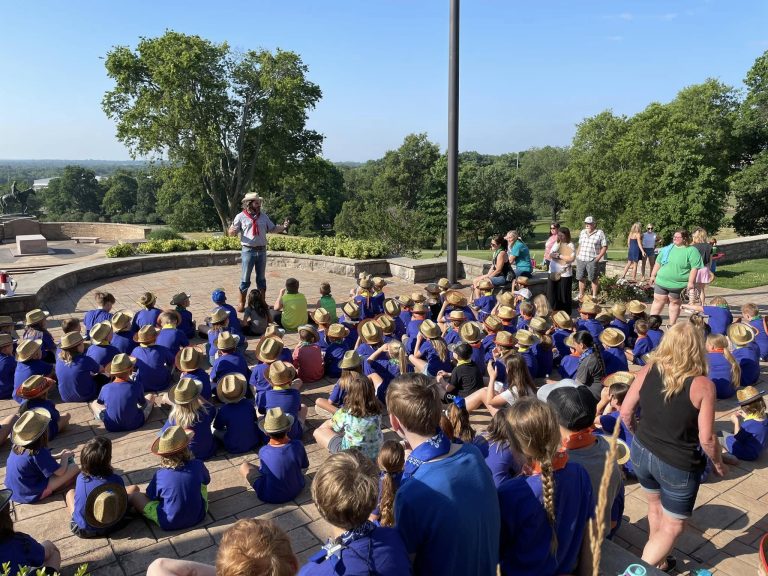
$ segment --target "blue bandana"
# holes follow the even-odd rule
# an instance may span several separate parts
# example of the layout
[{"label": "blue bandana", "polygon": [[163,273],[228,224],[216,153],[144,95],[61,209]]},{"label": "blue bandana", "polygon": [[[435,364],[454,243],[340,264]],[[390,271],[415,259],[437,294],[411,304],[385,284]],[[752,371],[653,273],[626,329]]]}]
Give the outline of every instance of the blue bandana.
[{"label": "blue bandana", "polygon": [[405,465],[402,478],[403,483],[413,475],[423,463],[444,455],[450,451],[451,447],[451,440],[439,429],[436,434],[413,450],[407,459]]},{"label": "blue bandana", "polygon": [[585,361],[589,356],[593,354],[593,349],[590,348],[586,348],[579,358],[579,365],[581,365],[583,361]]},{"label": "blue bandana", "polygon": [[[334,569],[334,573],[344,574],[344,570],[343,563],[338,572],[336,568],[339,563],[343,562],[342,554],[353,541],[364,538],[370,538],[370,535],[377,526],[371,521],[366,521],[362,524],[354,529],[345,532],[335,539],[328,539],[325,545],[315,554],[309,558],[309,562],[320,564],[325,561],[328,561]],[[350,550],[368,563],[369,571],[372,569],[371,545],[369,540],[368,559],[364,558],[354,550]]]}]

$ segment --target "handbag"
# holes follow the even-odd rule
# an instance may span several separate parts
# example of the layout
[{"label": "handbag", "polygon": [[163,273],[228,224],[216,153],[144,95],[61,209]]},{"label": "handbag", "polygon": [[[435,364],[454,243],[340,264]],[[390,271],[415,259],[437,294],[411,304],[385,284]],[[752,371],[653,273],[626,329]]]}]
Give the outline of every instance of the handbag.
[{"label": "handbag", "polygon": [[561,278],[561,272],[559,271],[552,271],[554,272],[550,272],[548,277],[550,281],[556,282],[560,280]]}]

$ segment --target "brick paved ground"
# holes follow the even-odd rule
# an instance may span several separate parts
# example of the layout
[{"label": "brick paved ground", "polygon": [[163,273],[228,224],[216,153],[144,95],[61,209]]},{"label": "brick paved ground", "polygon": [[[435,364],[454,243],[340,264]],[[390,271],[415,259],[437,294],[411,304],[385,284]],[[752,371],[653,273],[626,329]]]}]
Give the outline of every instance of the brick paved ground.
[{"label": "brick paved ground", "polygon": [[[138,519],[109,539],[83,540],[69,534],[69,516],[62,496],[56,496],[41,504],[16,506],[18,517],[16,528],[40,539],[52,539],[62,551],[64,574],[71,574],[80,563],[88,562],[92,574],[127,575],[142,574],[152,559],[163,555],[213,563],[221,534],[239,517],[273,518],[288,534],[302,563],[328,535],[328,528],[311,501],[308,481],[306,490],[294,501],[281,506],[262,503],[236,470],[243,460],[258,462],[255,454],[231,457],[221,452],[206,463],[213,479],[209,488],[210,509],[204,521],[194,529],[169,533]],[[704,565],[718,574],[742,575],[756,572],[758,541],[768,526],[768,471],[761,462],[739,464],[724,480],[712,480],[700,488],[696,511],[676,553],[686,570]],[[111,282],[86,283],[46,304],[51,312],[54,337],[59,338],[58,319],[74,314],[79,316],[92,307],[93,291],[108,290],[116,296],[119,308],[135,309],[139,294],[147,289],[157,292],[159,305],[165,305],[176,291],[186,290],[192,294],[192,313],[199,320],[212,308],[209,296],[213,288],[222,286],[234,297],[240,267],[228,266],[114,278]],[[159,461],[148,449],[168,412],[156,407],[144,429],[129,433],[107,433],[93,419],[88,407],[78,404],[60,404],[60,410],[72,413],[72,425],[51,444],[55,451],[67,448],[78,452],[89,439],[100,433],[114,440],[113,463],[126,482],[146,486]],[[354,283],[351,278],[300,270],[272,269],[268,273],[270,303],[290,273],[298,277],[310,302],[316,301],[319,282],[330,281],[337,301],[342,301]],[[627,487],[625,522],[616,541],[637,554],[647,538],[646,504],[641,490],[634,484]],[[309,481],[326,454],[313,441],[311,431],[323,421],[310,409],[304,440],[310,460]],[[329,392],[332,382],[322,381],[307,387],[302,394],[306,404],[312,407],[316,398]],[[766,287],[727,296],[734,306],[750,298],[766,303]],[[735,408],[735,401],[718,402],[718,427],[725,429],[730,414]],[[423,288],[392,280],[386,293],[395,295]],[[16,409],[14,401],[0,401],[0,417]],[[472,420],[481,429],[488,421],[488,413],[479,412]],[[4,463],[8,453],[7,443],[0,451],[0,463]],[[289,346],[295,344],[295,335],[285,337]],[[768,384],[764,366],[761,388]],[[4,480],[5,466],[0,466],[0,481]]]}]

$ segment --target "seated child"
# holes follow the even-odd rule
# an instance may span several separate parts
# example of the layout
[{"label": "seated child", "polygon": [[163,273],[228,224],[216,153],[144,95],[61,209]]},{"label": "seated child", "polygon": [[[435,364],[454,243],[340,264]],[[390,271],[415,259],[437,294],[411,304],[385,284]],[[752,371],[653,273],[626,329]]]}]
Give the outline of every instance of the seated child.
[{"label": "seated child", "polygon": [[345,339],[345,344],[348,350],[355,348],[358,336],[358,332],[357,327],[361,319],[360,310],[358,306],[352,301],[351,301],[344,304],[342,308],[344,313],[339,322],[349,330],[349,334]]},{"label": "seated child", "polygon": [[604,329],[608,328],[613,318],[612,314],[608,310],[603,309],[596,315],[595,319],[602,325]]},{"label": "seated child", "polygon": [[370,300],[370,307],[373,317],[384,313],[384,299],[385,301],[384,287],[388,284],[382,277],[372,277],[373,291]]},{"label": "seated child", "polygon": [[317,308],[322,308],[326,310],[330,316],[330,320],[329,324],[338,322],[337,309],[337,304],[331,293],[331,288],[330,284],[326,282],[322,282],[319,287],[320,295],[321,295],[317,303]]},{"label": "seated child", "polygon": [[518,457],[512,450],[509,439],[507,417],[510,412],[506,407],[498,410],[493,416],[486,432],[486,439],[488,443],[488,452],[485,457],[485,461],[493,476],[494,482],[497,488],[506,480],[516,477],[521,471],[521,464]]},{"label": "seated child", "polygon": [[[377,526],[368,518],[376,506],[378,496],[377,471],[373,462],[356,450],[331,455],[320,467],[312,484],[312,497],[321,515],[334,529],[335,536],[317,553],[310,557],[300,572],[300,576],[307,576],[336,573],[339,566],[343,566],[343,573],[348,576],[360,576],[374,574],[381,576],[400,576],[412,573],[409,556],[399,532],[393,528]],[[329,556],[328,549],[332,548],[335,552]]]},{"label": "seated child", "polygon": [[132,326],[132,332],[137,333],[143,326],[149,326],[156,327],[158,318],[163,311],[155,307],[156,299],[156,295],[151,292],[144,292],[141,296],[138,302],[142,307],[133,317]]},{"label": "seated child", "polygon": [[647,305],[637,300],[633,300],[628,303],[627,307],[630,317],[627,323],[630,331],[630,334],[627,343],[627,347],[634,347],[637,336],[635,328],[635,323],[639,320],[647,321],[648,318],[646,313]]},{"label": "seated child", "polygon": [[4,527],[0,535],[0,557],[7,566],[7,574],[12,575],[21,574],[20,570],[25,567],[32,568],[31,574],[36,574],[36,569],[41,568],[46,574],[59,573],[61,566],[61,557],[58,548],[51,542],[47,540],[40,543],[26,533],[13,531],[13,519],[10,502],[13,498],[13,490],[3,488],[0,492],[0,526]]},{"label": "seated child", "polygon": [[132,357],[125,354],[118,354],[111,362],[109,372],[112,377],[112,382],[105,385],[101,388],[98,398],[91,403],[91,408],[97,419],[103,422],[107,431],[114,432],[135,430],[142,427],[149,417],[154,406],[154,394],[149,393],[145,398],[141,385],[130,378],[136,362]]},{"label": "seated child", "polygon": [[318,337],[317,343],[320,349],[324,354],[328,346],[326,338],[327,331],[331,323],[330,314],[323,308],[316,308],[311,315],[311,320],[316,326]]},{"label": "seated child", "polygon": [[517,342],[517,351],[524,359],[532,378],[536,378],[538,373],[538,365],[535,347],[539,342],[539,338],[529,330],[518,330],[515,335]]},{"label": "seated child", "polygon": [[217,340],[220,334],[224,332],[233,333],[229,330],[230,316],[227,310],[223,308],[217,308],[212,314],[209,319],[210,326],[206,334],[208,340],[207,349],[210,364],[213,364],[217,356],[218,349],[216,345]]},{"label": "seated child", "polygon": [[189,447],[190,438],[181,426],[172,426],[164,431],[152,444],[151,452],[160,457],[160,469],[156,471],[144,494],[137,485],[129,486],[127,490],[130,503],[135,510],[164,530],[179,530],[192,527],[202,521],[205,517],[208,505],[207,486],[210,482],[210,474],[202,461],[194,459]]},{"label": "seated child", "polygon": [[20,403],[22,402],[16,395],[15,390],[19,388],[27,378],[33,375],[38,375],[54,377],[55,373],[50,364],[46,363],[41,359],[42,355],[41,345],[39,341],[31,340],[20,340],[16,352],[16,359],[11,389],[13,399]]},{"label": "seated child", "polygon": [[86,443],[80,454],[81,471],[76,480],[75,487],[67,492],[65,498],[68,510],[71,514],[70,529],[73,534],[81,538],[103,538],[127,524],[126,512],[128,501],[123,478],[115,473],[112,466],[112,441],[104,436],[97,436]]},{"label": "seated child", "polygon": [[404,327],[407,327],[411,319],[411,312],[413,307],[415,303],[408,295],[402,295],[398,297],[397,302],[400,306],[400,310],[399,317],[402,322]]},{"label": "seated child", "polygon": [[[628,450],[631,450],[634,438],[633,432],[625,425],[620,416],[621,406],[632,382],[634,381],[634,375],[628,372],[617,372],[605,379],[603,385],[608,388],[609,402],[609,411],[605,414],[598,413],[596,423],[605,435],[611,436],[617,423],[620,427],[618,438],[626,444]],[[627,459],[625,463],[621,465],[623,471],[631,478],[636,478],[631,460]]]},{"label": "seated child", "polygon": [[476,321],[476,316],[473,310],[469,307],[467,299],[462,293],[457,290],[450,290],[445,292],[445,299],[442,304],[438,319],[438,323],[444,323],[452,310],[463,310],[465,316],[468,321]]},{"label": "seated child", "polygon": [[650,315],[648,318],[648,332],[647,334],[653,344],[654,349],[658,347],[664,335],[663,331],[661,331],[662,320],[661,316],[657,315]]},{"label": "seated child", "polygon": [[548,378],[553,372],[554,356],[552,339],[549,334],[550,326],[546,319],[540,316],[536,316],[529,321],[529,330],[540,340],[532,347],[536,358],[536,373],[533,377],[540,378]]},{"label": "seated child", "polygon": [[189,346],[182,349],[176,357],[175,361],[177,369],[181,372],[180,379],[189,378],[199,381],[201,384],[200,396],[207,401],[210,400],[212,392],[210,378],[205,368],[205,362],[206,358],[205,354],[193,346]]},{"label": "seated child", "polygon": [[[253,487],[259,499],[264,502],[277,504],[291,501],[301,493],[305,485],[304,470],[310,467],[306,451],[300,439],[291,439],[288,433],[295,423],[294,416],[286,413],[279,406],[268,410],[261,428],[270,441],[259,450],[259,467],[244,461],[240,467],[240,472]],[[256,472],[261,474],[252,480]]]},{"label": "seated child", "polygon": [[[386,314],[381,314],[373,320],[379,325],[383,333],[383,339],[384,343],[388,343],[395,340],[394,331],[395,333],[395,323],[393,319]],[[398,338],[398,342],[400,341]]]},{"label": "seated child", "polygon": [[248,383],[253,390],[257,407],[263,400],[262,395],[271,388],[267,375],[270,365],[277,360],[282,358],[284,347],[283,341],[278,337],[269,337],[265,336],[258,344],[255,352],[258,362],[251,371]]},{"label": "seated child", "polygon": [[185,333],[178,327],[180,323],[180,315],[174,310],[165,310],[158,318],[158,322],[161,328],[157,336],[156,343],[159,346],[163,346],[169,350],[171,354],[175,357],[178,352],[181,348],[189,345],[189,340]]},{"label": "seated child", "polygon": [[458,364],[451,372],[439,371],[436,376],[438,384],[441,386],[444,392],[443,399],[447,402],[445,394],[465,398],[476,391],[483,389],[483,376],[482,367],[477,365],[472,359],[472,347],[463,341],[454,348],[452,355]]},{"label": "seated child", "polygon": [[626,304],[618,302],[611,307],[610,312],[612,319],[609,324],[609,327],[617,328],[619,330],[625,335],[625,339],[629,338],[630,332],[631,332],[630,327],[626,320]]},{"label": "seated child", "polygon": [[55,439],[61,431],[65,429],[69,423],[71,418],[71,414],[65,412],[60,414],[52,401],[48,399],[48,391],[55,385],[55,381],[50,378],[38,375],[33,375],[28,378],[16,392],[17,396],[24,402],[20,409],[20,413],[38,408],[44,409],[50,418],[48,433],[48,440],[51,441]]},{"label": "seated child", "polygon": [[609,327],[600,334],[599,339],[603,346],[603,350],[602,355],[605,366],[605,375],[608,376],[620,371],[628,372],[628,360],[624,350],[625,333],[617,328]]},{"label": "seated child", "polygon": [[636,335],[635,343],[632,350],[625,349],[625,353],[629,362],[641,366],[645,366],[644,356],[653,350],[653,344],[648,335],[648,321],[639,318],[634,324],[634,331]]},{"label": "seated child", "polygon": [[360,320],[374,317],[373,306],[371,300],[374,292],[372,279],[366,275],[362,275],[358,279],[357,284],[357,288],[352,300],[358,307],[360,311]]},{"label": "seated child", "polygon": [[568,337],[573,334],[574,323],[570,316],[567,312],[561,310],[553,313],[552,318],[553,326],[555,329],[551,336],[553,343],[553,355],[556,350],[555,361],[557,363],[570,354],[569,346],[565,342]]},{"label": "seated child", "polygon": [[755,331],[755,341],[759,350],[759,359],[763,361],[768,361],[768,329],[765,317],[760,317],[758,306],[753,303],[748,303],[743,305],[741,309],[742,315],[741,321],[749,324]]},{"label": "seated child", "polygon": [[111,341],[111,345],[115,347],[119,353],[131,354],[133,350],[137,345],[133,338],[134,334],[131,328],[132,318],[126,311],[118,311],[113,316],[111,322],[113,333]]},{"label": "seated child", "polygon": [[740,386],[741,376],[741,368],[729,349],[728,339],[722,335],[714,333],[708,336],[706,342],[707,354],[708,376],[715,384],[717,399],[724,399],[731,398],[736,392],[736,388]]},{"label": "seated child", "polygon": [[[17,362],[13,353],[14,343],[11,335],[2,333],[0,336],[0,399],[11,399],[15,389],[14,382],[14,378]],[[47,372],[50,372],[50,368],[48,367]]]},{"label": "seated child", "polygon": [[396,339],[402,341],[402,338],[405,334],[406,325],[403,320],[401,315],[402,313],[401,306],[398,300],[389,298],[384,301],[384,312],[394,323],[394,330],[393,334]]},{"label": "seated child", "polygon": [[343,403],[345,394],[354,373],[362,375],[363,371],[362,360],[359,354],[353,350],[345,352],[341,360],[338,365],[340,375],[330,394],[328,399],[320,398],[316,399],[316,407],[333,415]]},{"label": "seated child", "polygon": [[443,334],[443,338],[448,346],[452,348],[461,342],[460,328],[466,321],[466,317],[463,310],[452,310],[448,315],[448,321],[445,325]]},{"label": "seated child", "polygon": [[564,340],[564,344],[569,348],[569,354],[561,358],[560,364],[558,370],[563,379],[574,379],[579,367],[581,355],[576,350],[576,344],[574,338],[574,333],[570,333]]},{"label": "seated child", "polygon": [[271,320],[271,315],[269,307],[265,300],[265,295],[260,288],[254,288],[249,292],[246,306],[243,311],[243,315],[242,324],[244,333],[255,336],[262,336]]},{"label": "seated child", "polygon": [[493,294],[493,285],[489,279],[483,279],[478,284],[473,305],[477,312],[477,319],[482,322],[492,311],[496,305],[496,298]]},{"label": "seated child", "polygon": [[238,346],[240,339],[238,336],[229,332],[220,332],[216,341],[217,353],[210,374],[213,390],[213,394],[216,394],[217,383],[225,376],[232,373],[237,373],[247,377],[250,372],[247,364],[244,358],[238,351]]},{"label": "seated child", "polygon": [[576,330],[585,330],[591,333],[596,341],[603,330],[603,325],[595,318],[601,311],[601,307],[591,300],[585,300],[579,308],[579,320],[576,321]]},{"label": "seated child", "polygon": [[217,395],[223,404],[219,409],[213,423],[214,435],[221,443],[229,454],[234,454],[248,452],[258,445],[261,439],[256,421],[256,412],[252,401],[246,398],[246,382],[245,377],[238,373],[232,373],[223,377],[217,386]]},{"label": "seated child", "polygon": [[301,380],[296,378],[296,369],[291,365],[278,360],[270,365],[267,375],[271,387],[259,396],[258,410],[263,413],[272,408],[280,407],[286,413],[294,417],[294,423],[289,433],[290,438],[300,440],[303,435],[303,428],[307,413],[307,407],[301,403],[300,390],[303,384]]},{"label": "seated child", "polygon": [[[536,387],[523,356],[513,351],[503,352],[494,362],[489,362],[488,369],[488,385],[482,390],[477,391],[466,399],[467,410],[472,412],[484,404],[492,416],[499,410],[513,404],[522,396],[536,395]],[[502,339],[500,334],[499,342],[503,345]]]},{"label": "seated child", "polygon": [[502,329],[501,319],[497,316],[492,314],[487,316],[483,322],[483,328],[486,334],[481,341],[481,346],[484,351],[484,358],[485,364],[493,359],[493,351],[496,346],[495,342],[497,333]]},{"label": "seated child", "polygon": [[324,366],[322,352],[318,343],[319,339],[319,334],[316,328],[308,323],[299,327],[298,331],[299,337],[299,342],[293,353],[293,363],[298,373],[298,377],[304,382],[311,383],[321,380],[324,376]]},{"label": "seated child", "polygon": [[405,340],[406,350],[408,354],[414,354],[416,347],[416,341],[419,334],[421,324],[427,319],[428,311],[427,307],[422,303],[414,303],[411,313],[411,318],[406,326],[406,331]]},{"label": "seated child", "polygon": [[113,332],[111,323],[107,321],[98,323],[92,326],[90,331],[91,343],[86,351],[86,355],[96,361],[103,373],[105,368],[119,352],[117,348],[110,343],[112,338]]},{"label": "seated child", "polygon": [[219,308],[223,309],[228,313],[229,319],[227,326],[230,332],[241,337],[241,342],[244,343],[244,341],[241,322],[238,317],[237,311],[234,306],[227,303],[226,293],[222,288],[218,288],[212,291],[211,298],[212,302]]},{"label": "seated child", "polygon": [[21,339],[26,340],[37,340],[41,341],[42,360],[53,365],[56,361],[55,355],[56,351],[56,346],[53,337],[47,328],[47,317],[50,314],[39,309],[34,309],[26,314],[25,319],[25,329]]},{"label": "seated child", "polygon": [[467,411],[465,399],[459,396],[454,396],[447,409],[447,417],[453,430],[454,442],[468,444],[473,444],[480,452],[484,458],[488,456],[489,445],[487,439],[480,435],[477,435],[470,423],[469,411]]},{"label": "seated child", "polygon": [[83,321],[85,327],[87,338],[91,338],[90,334],[92,329],[96,324],[104,322],[110,322],[112,318],[111,311],[115,303],[115,298],[111,293],[98,291],[93,295],[98,308],[86,312]]},{"label": "seated child", "polygon": [[715,296],[710,301],[710,305],[706,306],[702,306],[693,304],[685,304],[681,305],[681,309],[706,315],[708,318],[707,323],[711,334],[718,334],[726,336],[728,327],[733,323],[733,317],[726,299],[720,296]]},{"label": "seated child", "polygon": [[[90,402],[96,398],[100,389],[109,379],[106,375],[100,374],[101,368],[98,363],[84,353],[84,341],[82,335],[78,332],[73,332],[63,335],[60,344],[60,349],[56,363],[55,369],[59,392],[61,399],[65,402]],[[17,365],[17,377],[22,364]]]},{"label": "seated child", "polygon": [[750,345],[754,342],[755,336],[754,330],[747,324],[741,323],[734,323],[728,329],[728,337],[733,346],[732,355],[737,361],[741,370],[740,386],[752,386],[757,382],[760,376],[760,369],[758,352],[754,347]]},{"label": "seated child", "polygon": [[215,455],[216,447],[212,430],[212,426],[216,415],[216,408],[202,398],[201,394],[203,386],[200,381],[188,377],[184,377],[168,391],[168,398],[172,405],[171,411],[160,433],[173,426],[177,425],[193,433],[190,442],[189,447],[194,457],[204,461]]},{"label": "seated child", "polygon": [[424,320],[420,325],[414,348],[414,352],[409,356],[409,360],[417,372],[423,373],[434,378],[440,371],[449,372],[453,369],[448,351],[447,345],[441,336],[440,329],[434,321]]},{"label": "seated child", "polygon": [[327,346],[324,356],[324,376],[330,378],[338,378],[341,374],[341,368],[339,368],[339,363],[348,349],[344,343],[345,339],[349,334],[349,330],[344,326],[337,323],[329,326],[326,335]]},{"label": "seated child", "polygon": [[190,295],[185,292],[181,292],[174,295],[170,302],[171,305],[175,307],[174,311],[179,315],[179,322],[177,327],[188,339],[196,337],[196,325],[191,313],[188,309],[190,305]]},{"label": "seated child", "polygon": [[380,526],[391,527],[395,525],[394,518],[394,500],[401,481],[405,462],[405,452],[402,444],[394,440],[388,440],[383,443],[377,459],[377,464],[379,468],[379,480],[378,503],[368,519]]},{"label": "seated child", "polygon": [[144,392],[158,392],[166,390],[170,386],[172,368],[174,367],[175,357],[166,347],[156,345],[157,331],[155,327],[150,325],[144,325],[133,338],[140,345],[135,348],[132,354],[136,361],[136,370],[135,381],[140,384]]},{"label": "seated child", "polygon": [[[5,485],[12,490],[14,502],[23,503],[39,502],[70,485],[80,471],[74,462],[74,453],[66,449],[54,457],[48,447],[48,430],[50,418],[44,409],[36,408],[23,413],[13,426],[12,447],[6,463]],[[59,458],[58,462],[53,458]]]},{"label": "seated child", "polygon": [[[532,303],[523,301],[519,306],[519,315],[513,332],[520,330],[529,330],[529,322],[535,317],[536,313],[535,307]],[[511,327],[513,319],[509,317],[509,312],[503,311],[504,306],[501,306],[498,313],[503,320],[508,320]]]},{"label": "seated child", "polygon": [[725,445],[728,452],[740,460],[749,461],[757,460],[768,445],[768,421],[766,417],[766,405],[763,397],[764,393],[751,386],[737,391],[737,399],[741,408],[729,418],[734,426],[733,435],[726,435],[725,440]]},{"label": "seated child", "polygon": [[285,283],[285,287],[281,289],[275,302],[273,307],[275,312],[273,318],[274,322],[281,325],[287,331],[292,332],[297,330],[299,326],[306,324],[308,319],[307,301],[305,295],[299,292],[299,281],[294,278],[288,278]]}]

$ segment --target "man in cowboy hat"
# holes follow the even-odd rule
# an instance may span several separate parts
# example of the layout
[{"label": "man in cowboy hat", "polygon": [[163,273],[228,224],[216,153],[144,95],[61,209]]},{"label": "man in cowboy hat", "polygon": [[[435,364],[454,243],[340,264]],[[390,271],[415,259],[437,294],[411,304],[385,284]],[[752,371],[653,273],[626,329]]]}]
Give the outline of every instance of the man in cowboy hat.
[{"label": "man in cowboy hat", "polygon": [[247,193],[242,201],[242,211],[234,219],[228,231],[229,236],[239,235],[242,247],[242,274],[240,286],[240,302],[238,308],[239,313],[243,311],[250,282],[251,273],[255,269],[257,287],[266,293],[266,255],[267,239],[266,235],[268,232],[281,233],[287,229],[290,220],[286,219],[282,225],[275,225],[267,215],[261,212],[262,198],[256,193]]},{"label": "man in cowboy hat", "polygon": [[607,251],[607,240],[603,231],[597,228],[595,217],[587,216],[584,221],[585,227],[580,233],[576,261],[576,276],[579,283],[579,301],[581,302],[584,296],[586,286],[585,277],[591,282],[591,291],[593,299],[597,299],[599,287],[599,263],[604,257]]}]

